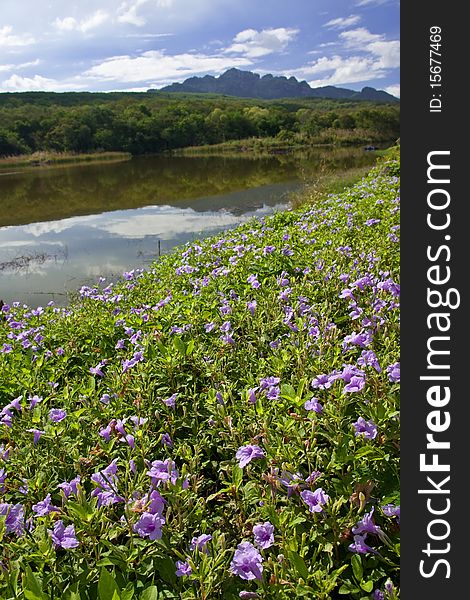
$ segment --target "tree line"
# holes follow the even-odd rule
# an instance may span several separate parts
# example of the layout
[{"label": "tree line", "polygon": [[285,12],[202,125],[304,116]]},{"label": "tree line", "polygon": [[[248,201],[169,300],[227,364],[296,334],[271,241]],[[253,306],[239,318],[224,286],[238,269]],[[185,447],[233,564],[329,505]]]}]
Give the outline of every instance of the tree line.
[{"label": "tree line", "polygon": [[268,101],[205,95],[125,93],[104,94],[50,93],[0,94],[0,156],[28,154],[40,151],[83,153],[103,151],[125,151],[134,155],[162,152],[185,147],[220,143],[254,137],[266,138],[311,140],[328,132],[330,139],[341,132],[360,132],[361,138],[390,140],[399,136],[399,105],[346,101],[309,99]]}]

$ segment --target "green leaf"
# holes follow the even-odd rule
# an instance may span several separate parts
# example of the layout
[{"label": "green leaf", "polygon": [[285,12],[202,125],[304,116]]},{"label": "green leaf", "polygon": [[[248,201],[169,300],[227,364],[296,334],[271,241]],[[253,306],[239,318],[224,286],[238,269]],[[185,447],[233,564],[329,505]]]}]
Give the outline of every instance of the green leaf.
[{"label": "green leaf", "polygon": [[362,561],[361,557],[357,554],[354,554],[351,559],[352,568],[354,576],[358,582],[361,582],[363,577],[363,570]]},{"label": "green leaf", "polygon": [[158,589],[155,585],[145,589],[141,595],[139,600],[158,600]]},{"label": "green leaf", "polygon": [[360,586],[365,592],[369,593],[372,591],[373,587],[373,581],[371,580],[365,582],[361,582]]},{"label": "green leaf", "polygon": [[281,389],[281,393],[282,397],[290,400],[294,400],[296,396],[296,394],[295,390],[291,385],[287,384],[282,384]]},{"label": "green leaf", "polygon": [[102,568],[98,584],[98,594],[100,600],[120,600],[119,589],[112,575],[104,568]]},{"label": "green leaf", "polygon": [[186,352],[186,345],[181,338],[177,337],[176,336],[173,340],[173,344],[176,350],[183,356],[185,356]]},{"label": "green leaf", "polygon": [[155,569],[158,573],[162,579],[168,583],[172,584],[176,581],[175,569],[175,565],[172,559],[168,557],[160,557],[155,559],[154,558],[154,563]]},{"label": "green leaf", "polygon": [[192,353],[194,349],[195,345],[194,339],[191,339],[188,344],[186,350],[186,356],[190,356]]},{"label": "green leaf", "polygon": [[239,488],[242,482],[243,478],[243,469],[238,466],[239,465],[234,465],[232,470],[233,482],[237,490]]},{"label": "green leaf", "polygon": [[294,551],[289,551],[289,557],[291,562],[295,568],[298,574],[306,581],[308,580],[309,576],[309,572],[306,564],[304,560],[298,553]]},{"label": "green leaf", "polygon": [[121,600],[131,600],[133,597],[135,592],[133,583],[128,583],[128,585],[121,592]]},{"label": "green leaf", "polygon": [[111,566],[115,566],[116,564],[116,560],[113,560],[107,557],[104,557],[96,562],[96,566],[98,567]]},{"label": "green leaf", "polygon": [[25,567],[25,573],[24,594],[27,600],[48,600],[48,596],[42,592],[42,586],[40,582],[29,566]]},{"label": "green leaf", "polygon": [[350,582],[346,580],[340,588],[338,592],[339,594],[343,595],[355,593],[359,592],[360,590]]}]

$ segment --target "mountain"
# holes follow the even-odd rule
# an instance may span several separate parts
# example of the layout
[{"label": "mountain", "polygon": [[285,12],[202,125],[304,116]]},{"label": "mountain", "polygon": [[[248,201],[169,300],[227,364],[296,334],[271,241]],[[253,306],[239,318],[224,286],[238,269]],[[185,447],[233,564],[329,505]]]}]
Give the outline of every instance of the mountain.
[{"label": "mountain", "polygon": [[316,98],[345,99],[390,102],[398,102],[397,98],[384,91],[369,87],[364,87],[360,92],[344,88],[339,88],[332,86],[313,88],[305,81],[298,81],[295,77],[275,76],[268,74],[261,76],[255,73],[232,68],[217,77],[206,75],[202,77],[192,77],[181,83],[174,83],[157,91],[166,92],[205,93],[219,94],[242,97],[268,99],[309,97]]}]

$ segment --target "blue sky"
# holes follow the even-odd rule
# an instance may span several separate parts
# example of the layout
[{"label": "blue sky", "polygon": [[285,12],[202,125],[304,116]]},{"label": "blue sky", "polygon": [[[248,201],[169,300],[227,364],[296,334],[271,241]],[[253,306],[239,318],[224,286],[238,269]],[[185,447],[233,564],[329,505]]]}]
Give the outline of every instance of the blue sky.
[{"label": "blue sky", "polygon": [[293,75],[315,87],[330,85],[358,90],[370,85],[399,96],[399,0],[86,0],[64,2],[57,0],[0,0],[0,92],[35,90],[62,91],[101,91],[122,90],[143,91],[204,74],[218,75],[232,67],[264,74]]}]

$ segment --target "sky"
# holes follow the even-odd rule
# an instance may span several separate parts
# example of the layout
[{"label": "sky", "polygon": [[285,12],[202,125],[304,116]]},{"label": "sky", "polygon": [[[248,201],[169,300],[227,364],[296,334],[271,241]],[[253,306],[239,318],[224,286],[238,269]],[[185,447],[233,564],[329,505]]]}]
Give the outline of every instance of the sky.
[{"label": "sky", "polygon": [[0,92],[43,91],[143,91],[160,88],[173,82],[180,82],[191,76],[218,75],[233,67],[262,74],[294,76],[316,87],[331,85],[357,90],[369,85],[399,96],[400,18],[399,0],[52,0],[0,0]]}]

